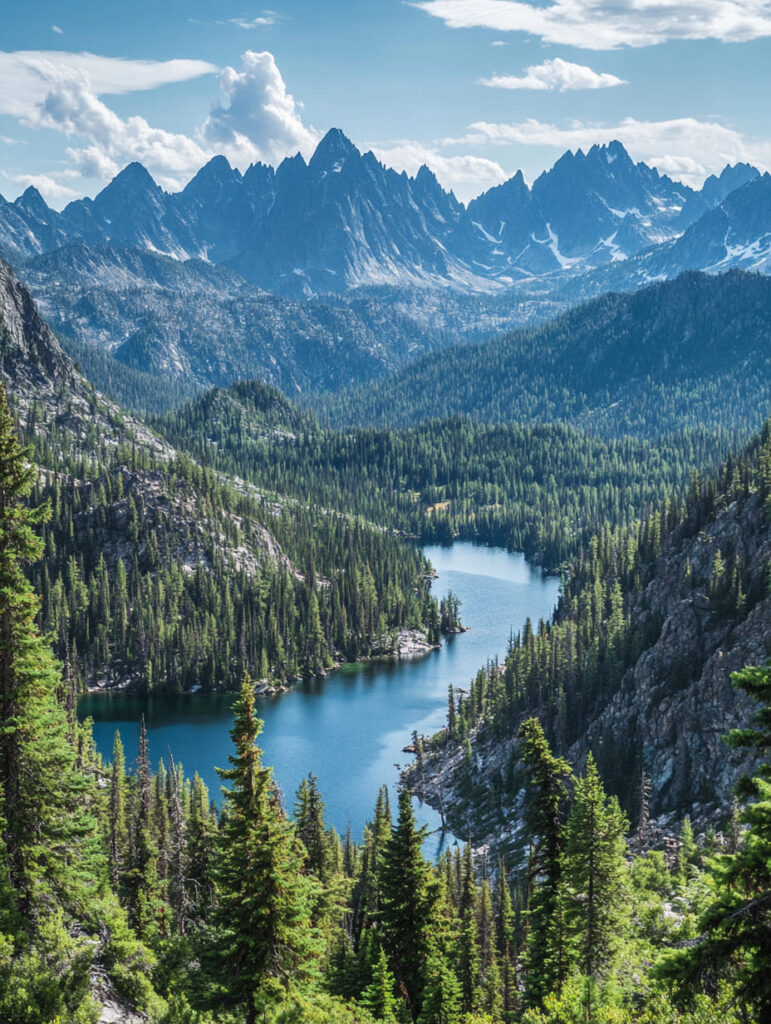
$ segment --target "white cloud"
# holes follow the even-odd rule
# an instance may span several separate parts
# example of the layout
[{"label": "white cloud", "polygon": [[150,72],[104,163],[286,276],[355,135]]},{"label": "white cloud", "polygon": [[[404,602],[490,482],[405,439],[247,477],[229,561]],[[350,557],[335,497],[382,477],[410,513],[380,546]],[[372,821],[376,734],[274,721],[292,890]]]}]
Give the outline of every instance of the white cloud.
[{"label": "white cloud", "polygon": [[52,50],[48,51],[28,51],[0,52],[0,113],[34,121],[39,105],[44,101],[52,86],[67,76],[80,75],[86,78],[94,95],[121,94],[151,89],[170,83],[183,81],[218,71],[215,66],[207,62],[196,60],[171,60],[163,62],[106,57],[89,53],[73,53]]},{"label": "white cloud", "polygon": [[507,45],[506,41],[500,40],[495,40],[490,44],[494,47],[502,47]]},{"label": "white cloud", "polygon": [[435,149],[410,140],[401,140],[392,144],[372,147],[374,154],[385,164],[414,176],[423,164],[427,165],[436,175],[441,184],[447,189],[452,189],[460,200],[466,201],[488,188],[501,183],[507,176],[502,167],[496,162],[486,158],[470,155],[447,156],[439,153]]},{"label": "white cloud", "polygon": [[144,164],[164,187],[172,189],[181,187],[209,156],[208,152],[187,136],[152,127],[143,117],[135,116],[123,120],[94,93],[87,75],[81,72],[63,72],[58,82],[51,85],[45,98],[39,106],[34,124],[57,130],[68,136],[76,136],[88,140],[86,147],[70,147],[67,152],[75,168],[85,177],[105,180],[111,177],[127,163],[136,160]]},{"label": "white cloud", "polygon": [[531,119],[511,124],[476,122],[470,125],[467,134],[461,138],[444,140],[445,144],[462,145],[492,143],[550,147],[561,149],[585,147],[617,139],[622,142],[634,159],[642,160],[694,186],[699,186],[707,174],[718,172],[728,163],[747,161],[763,168],[771,167],[771,144],[768,140],[750,139],[733,129],[717,123],[688,118],[645,122],[629,117],[613,125],[590,124],[575,122],[565,128]]},{"label": "white cloud", "polygon": [[217,105],[213,107],[201,130],[201,138],[218,152],[224,152],[237,164],[261,160],[274,163],[299,151],[310,155],[319,139],[318,132],[303,123],[296,101],[288,92],[273,55],[269,52],[255,52],[248,50],[242,55],[242,72],[228,66],[221,72],[220,85],[227,99],[227,106]]},{"label": "white cloud", "polygon": [[715,39],[735,42],[768,37],[771,33],[771,0],[554,0],[542,7],[519,0],[420,0],[413,5],[442,21],[451,28],[483,27],[498,31],[512,31],[528,33],[549,42],[596,50],[655,45],[671,39]]},{"label": "white cloud", "polygon": [[64,33],[63,32],[62,28],[55,24],[51,26],[51,30],[56,34],[60,35]]},{"label": "white cloud", "polygon": [[561,91],[606,88],[627,84],[624,80],[612,74],[596,72],[587,66],[568,62],[560,58],[554,58],[537,65],[528,66],[523,77],[504,75],[495,75],[489,78],[481,79],[480,84],[490,87],[514,90],[557,90]]},{"label": "white cloud", "polygon": [[140,161],[164,189],[179,190],[215,153],[223,153],[235,164],[243,168],[258,158],[273,163],[300,150],[308,154],[315,146],[318,134],[304,125],[295,100],[289,95],[272,54],[245,52],[242,72],[227,67],[220,76],[220,84],[230,103],[215,106],[195,137],[155,128],[143,116],[119,117],[100,97],[100,93],[116,93],[149,88],[213,71],[213,66],[203,62],[178,60],[165,62],[125,61],[88,54],[75,55],[52,52],[0,53],[0,112],[14,115],[27,126],[57,130],[73,141],[66,151],[70,167],[41,179],[41,189],[52,201],[70,199],[77,193],[61,181],[70,177],[107,181],[129,162]]},{"label": "white cloud", "polygon": [[263,27],[268,27],[276,23],[274,14],[263,13],[265,14],[252,18],[233,18],[229,19],[230,23],[240,28],[247,30]]},{"label": "white cloud", "polygon": [[18,174],[9,179],[25,187],[34,186],[41,193],[48,204],[58,206],[78,197],[79,193],[46,174]]}]

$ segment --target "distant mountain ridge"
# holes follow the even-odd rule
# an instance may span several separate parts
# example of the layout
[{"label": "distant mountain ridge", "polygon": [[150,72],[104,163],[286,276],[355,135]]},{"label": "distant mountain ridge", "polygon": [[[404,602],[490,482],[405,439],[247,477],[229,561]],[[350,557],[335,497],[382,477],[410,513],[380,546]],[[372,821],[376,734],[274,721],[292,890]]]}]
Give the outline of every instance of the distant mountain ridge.
[{"label": "distant mountain ridge", "polygon": [[758,430],[771,408],[771,278],[734,270],[718,276],[688,271],[672,281],[653,283],[630,294],[609,293],[582,304],[544,325],[508,333],[481,344],[457,345],[424,355],[394,375],[318,401],[328,419],[338,425],[411,426],[429,419],[463,415],[482,422],[548,422],[559,420],[605,436],[633,435],[654,438],[682,428]]},{"label": "distant mountain ridge", "polygon": [[[51,210],[32,186],[12,203],[0,198],[0,250],[16,263],[74,243],[132,249],[229,267],[260,288],[294,297],[343,292],[362,286],[442,286],[473,292],[501,290],[542,278],[569,277],[608,266],[615,270],[648,250],[657,255],[643,272],[667,275],[695,267],[688,234],[695,231],[713,266],[767,270],[771,223],[768,202],[758,204],[747,189],[768,190],[771,179],[746,163],[728,167],[697,191],[631,159],[620,142],[566,153],[529,188],[520,173],[464,206],[423,166],[414,178],[383,166],[371,152],[362,154],[339,129],[329,131],[307,163],[299,153],[274,168],[258,163],[241,175],[221,156],[213,157],[178,194],[166,194],[139,163],[130,164],[94,198],[73,201],[61,213]],[[738,233],[735,241],[725,235],[728,221]]]}]

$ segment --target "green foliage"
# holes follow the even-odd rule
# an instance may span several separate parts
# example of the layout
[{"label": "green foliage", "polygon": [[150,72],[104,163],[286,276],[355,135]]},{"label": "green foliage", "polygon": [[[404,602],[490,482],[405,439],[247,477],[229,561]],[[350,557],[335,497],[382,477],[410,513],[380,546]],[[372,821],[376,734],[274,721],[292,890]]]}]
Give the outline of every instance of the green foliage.
[{"label": "green foliage", "polygon": [[770,284],[767,277],[733,272],[721,275],[689,274],[628,294],[609,294],[577,307],[545,325],[500,336],[483,344],[458,345],[423,356],[396,374],[318,402],[333,423],[409,425],[433,418],[465,414],[483,422],[571,422],[606,436],[659,437],[687,426],[702,425],[713,431],[727,428],[745,436],[760,427],[771,400],[771,363],[766,342]]},{"label": "green foliage", "polygon": [[[771,1015],[771,977],[767,966],[771,963],[771,768],[767,761],[760,761],[757,777],[743,780],[741,790],[751,798],[741,815],[741,820],[749,827],[738,850],[715,858],[712,867],[717,892],[700,920],[700,937],[690,948],[666,954],[657,970],[659,976],[677,984],[682,997],[703,991],[714,997],[722,981],[727,982],[745,1004],[752,1008],[757,1020],[767,1020]],[[732,731],[728,738],[732,746],[752,749],[763,758],[771,749],[771,666],[751,667],[733,675],[734,685],[760,702],[755,718],[756,728]]]},{"label": "green foliage", "polygon": [[222,778],[233,786],[223,791],[227,801],[215,872],[218,902],[216,912],[216,956],[220,966],[219,985],[223,1002],[242,1007],[250,1024],[254,1024],[258,1013],[285,1000],[289,991],[310,974],[318,948],[310,920],[315,890],[312,880],[300,871],[306,853],[278,802],[269,767],[264,769],[256,740],[262,725],[255,713],[254,689],[246,676],[234,712],[234,723],[231,733],[236,753],[229,757],[231,768],[218,770]]}]

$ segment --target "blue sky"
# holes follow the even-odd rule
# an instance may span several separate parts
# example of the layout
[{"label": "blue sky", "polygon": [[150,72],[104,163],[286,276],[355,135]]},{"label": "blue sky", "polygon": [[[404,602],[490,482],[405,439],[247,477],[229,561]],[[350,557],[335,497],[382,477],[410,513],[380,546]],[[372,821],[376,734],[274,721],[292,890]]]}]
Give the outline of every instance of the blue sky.
[{"label": "blue sky", "polygon": [[60,3],[37,0],[32,11],[21,3],[4,13],[0,73],[0,193],[11,199],[32,183],[58,208],[75,196],[94,193],[131,159],[139,159],[166,189],[179,189],[212,154],[221,152],[242,169],[257,158],[274,163],[299,149],[307,155],[328,127],[340,127],[362,148],[372,148],[384,162],[413,174],[423,161],[464,201],[521,168],[530,182],[564,151],[619,137],[635,159],[643,159],[694,185],[729,162],[748,159],[767,170],[771,165],[771,0],[387,0],[269,0],[273,8],[194,0]]}]

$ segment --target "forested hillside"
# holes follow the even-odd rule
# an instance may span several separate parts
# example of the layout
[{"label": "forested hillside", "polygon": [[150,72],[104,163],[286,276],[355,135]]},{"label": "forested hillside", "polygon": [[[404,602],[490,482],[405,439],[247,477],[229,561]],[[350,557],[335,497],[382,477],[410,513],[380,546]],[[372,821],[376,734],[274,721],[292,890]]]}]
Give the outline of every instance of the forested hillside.
[{"label": "forested hillside", "polygon": [[425,540],[474,539],[522,551],[553,570],[575,556],[602,524],[633,525],[657,499],[683,499],[694,467],[716,465],[731,443],[730,432],[696,430],[675,434],[656,443],[629,437],[606,441],[565,425],[486,425],[461,417],[427,422],[411,429],[323,430],[311,416],[299,412],[280,392],[253,381],[225,391],[215,390],[152,423],[175,446],[188,452],[200,463],[249,481],[270,494],[313,495],[325,507],[362,514],[373,521]]},{"label": "forested hillside", "polygon": [[5,265],[0,264],[0,329],[2,333],[2,374],[24,438],[30,441],[39,471],[34,498],[50,502],[54,515],[44,529],[45,559],[33,572],[42,597],[42,624],[54,635],[57,655],[66,663],[76,685],[131,685],[172,690],[235,688],[244,670],[279,685],[302,674],[325,671],[338,662],[397,650],[400,628],[428,628],[436,640],[438,612],[426,580],[427,566],[419,551],[391,534],[350,517],[330,514],[294,497],[265,499],[257,492],[193,463],[103,398],[84,381],[38,315],[30,298]]},{"label": "forested hillside", "polygon": [[769,331],[771,323],[771,282],[767,277],[735,271],[717,277],[688,272],[674,281],[651,285],[632,295],[610,294],[580,306],[542,327],[513,333],[481,345],[457,346],[420,359],[394,377],[329,398],[321,407],[332,423],[403,426],[434,417],[468,415],[485,422],[548,422],[561,419],[606,437],[628,433],[653,439],[682,428],[722,428],[746,435],[761,426],[771,404]]},{"label": "forested hillside", "polygon": [[[446,853],[435,866],[424,859],[408,790],[402,789],[395,818],[384,787],[360,844],[325,827],[323,800],[313,775],[300,785],[290,820],[256,742],[260,731],[252,683],[246,676],[236,703],[221,815],[198,775],[190,780],[172,759],[153,776],[146,730],[141,730],[137,771],[128,774],[121,739],[117,733],[109,766],[95,752],[88,724],[77,723],[62,674],[34,623],[39,608],[22,568],[43,553],[34,531],[48,513],[26,503],[36,473],[16,441],[4,398],[0,395],[0,577],[5,607],[0,623],[0,699],[4,727],[0,735],[0,828],[4,854],[0,888],[0,1019],[20,1024],[95,1024],[101,1022],[192,1024],[551,1024],[582,1019],[619,1024],[733,1024],[765,1019],[771,1007],[767,970],[768,935],[756,921],[768,892],[769,765],[743,788],[756,801],[735,817],[721,856],[714,861],[717,839],[698,845],[686,819],[673,855],[653,852],[630,858],[623,838],[629,824],[614,797],[608,797],[591,754],[581,777],[552,754],[536,719],[524,721],[520,731],[528,790],[524,837],[531,849],[527,883],[510,887],[505,862],[475,861],[471,848]],[[735,746],[765,753],[771,744],[767,718],[771,694],[771,671],[753,668],[736,677],[737,688],[765,702],[757,727],[733,734]]]},{"label": "forested hillside", "polygon": [[716,478],[693,479],[685,508],[666,502],[632,531],[603,528],[574,565],[552,623],[529,623],[513,641],[505,663],[481,670],[468,692],[453,697],[449,727],[434,739],[430,754],[411,777],[411,784],[445,801],[452,826],[464,836],[516,846],[523,778],[518,730],[523,719],[536,714],[557,751],[582,765],[591,750],[605,781],[634,822],[641,816],[640,781],[644,772],[651,788],[645,804],[651,815],[676,817],[689,810],[705,820],[728,813],[733,785],[752,760],[729,753],[720,740],[727,726],[742,727],[752,706],[732,689],[729,675],[746,664],[762,664],[771,653],[770,562],[771,426],[737,459],[729,458]]}]

